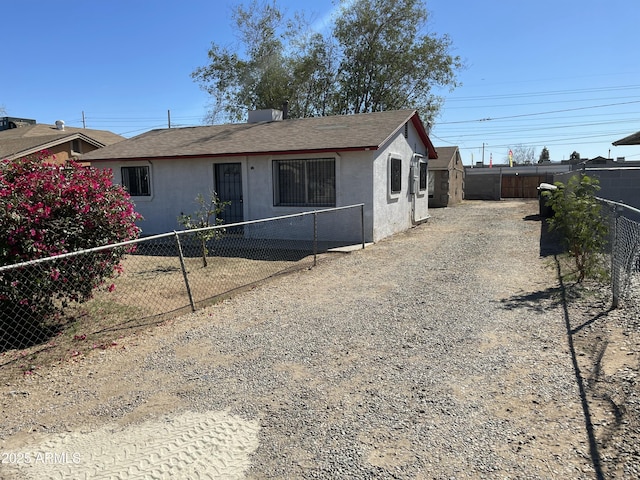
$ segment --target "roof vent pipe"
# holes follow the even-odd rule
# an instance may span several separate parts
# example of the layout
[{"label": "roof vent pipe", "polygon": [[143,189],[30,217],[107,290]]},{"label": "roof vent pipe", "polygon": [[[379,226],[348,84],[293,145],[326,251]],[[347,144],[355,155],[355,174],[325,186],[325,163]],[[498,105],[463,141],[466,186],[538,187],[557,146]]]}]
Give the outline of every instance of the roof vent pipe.
[{"label": "roof vent pipe", "polygon": [[57,120],[55,123],[57,131],[58,130],[62,130],[63,132],[64,128],[65,122],[61,120]]}]

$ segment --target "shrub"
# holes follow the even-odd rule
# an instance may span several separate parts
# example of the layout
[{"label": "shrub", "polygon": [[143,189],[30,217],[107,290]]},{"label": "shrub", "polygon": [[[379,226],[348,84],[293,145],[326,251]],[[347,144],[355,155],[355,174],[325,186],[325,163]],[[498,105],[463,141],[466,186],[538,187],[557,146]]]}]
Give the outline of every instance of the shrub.
[{"label": "shrub", "polygon": [[608,233],[608,229],[601,212],[601,206],[594,194],[600,189],[598,180],[585,175],[572,176],[566,186],[561,182],[556,182],[557,190],[550,192],[542,192],[549,197],[548,201],[554,212],[553,217],[549,219],[550,230],[556,230],[561,234],[568,251],[574,260],[578,275],[577,281],[581,282],[586,278],[599,278],[605,275],[605,271],[602,265],[602,254],[606,245]]},{"label": "shrub", "polygon": [[[124,241],[136,238],[140,230],[134,223],[140,218],[123,187],[113,184],[111,172],[82,166],[72,161],[63,167],[42,162],[50,153],[44,151],[39,154],[16,160],[0,162],[0,217],[3,227],[0,233],[0,265],[9,265]],[[120,260],[128,249],[118,248],[39,264],[34,266],[0,272],[0,318],[3,329],[12,324],[16,329],[25,316],[40,321],[64,308],[70,301],[81,302],[91,298],[93,290],[118,271]]]},{"label": "shrub", "polygon": [[[200,192],[195,199],[199,209],[193,214],[186,214],[182,213],[178,217],[178,222],[184,226],[186,230],[197,229],[203,229],[222,224],[224,220],[218,217],[231,202],[221,202],[215,191],[212,191],[207,200]],[[204,267],[208,266],[207,256],[208,252],[207,241],[220,239],[224,233],[224,229],[208,229],[199,231],[195,234],[200,244],[201,255]]]}]

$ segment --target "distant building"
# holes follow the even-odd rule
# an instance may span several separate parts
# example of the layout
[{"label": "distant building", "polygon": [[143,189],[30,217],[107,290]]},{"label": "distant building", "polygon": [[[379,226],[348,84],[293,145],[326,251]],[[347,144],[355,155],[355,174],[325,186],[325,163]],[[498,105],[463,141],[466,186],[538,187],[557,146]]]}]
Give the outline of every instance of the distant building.
[{"label": "distant building", "polygon": [[0,117],[0,131],[16,128],[28,125],[36,125],[36,120],[31,119],[27,119],[12,117]]}]

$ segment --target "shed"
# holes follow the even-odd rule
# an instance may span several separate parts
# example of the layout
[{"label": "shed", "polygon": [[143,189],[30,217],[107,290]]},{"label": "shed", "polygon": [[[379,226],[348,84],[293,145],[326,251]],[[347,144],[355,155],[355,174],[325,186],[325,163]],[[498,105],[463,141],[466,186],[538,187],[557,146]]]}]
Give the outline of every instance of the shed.
[{"label": "shed", "polygon": [[459,150],[457,146],[449,147],[436,147],[438,158],[430,162],[429,167],[430,176],[429,195],[429,206],[434,207],[444,207],[454,205],[461,202],[464,198],[465,170],[461,158]]}]

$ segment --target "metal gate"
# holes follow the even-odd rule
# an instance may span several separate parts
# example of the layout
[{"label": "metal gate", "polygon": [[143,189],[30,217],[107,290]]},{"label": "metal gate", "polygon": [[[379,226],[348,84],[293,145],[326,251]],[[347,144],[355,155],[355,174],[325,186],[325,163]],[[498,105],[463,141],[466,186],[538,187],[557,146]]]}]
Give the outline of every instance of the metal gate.
[{"label": "metal gate", "polygon": [[220,163],[215,165],[215,186],[217,195],[222,202],[230,202],[222,212],[221,216],[225,224],[238,223],[244,221],[243,210],[243,195],[242,186],[241,163]]}]

